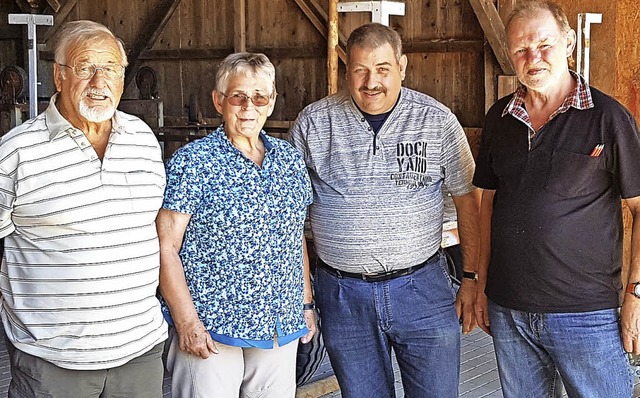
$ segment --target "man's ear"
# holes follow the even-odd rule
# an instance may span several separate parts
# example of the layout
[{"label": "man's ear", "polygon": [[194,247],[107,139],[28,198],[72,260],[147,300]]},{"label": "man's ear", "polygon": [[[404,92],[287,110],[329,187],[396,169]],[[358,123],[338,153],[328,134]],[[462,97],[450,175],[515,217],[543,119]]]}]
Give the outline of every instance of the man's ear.
[{"label": "man's ear", "polygon": [[400,72],[402,80],[404,80],[406,75],[406,69],[408,62],[407,56],[403,54],[400,58],[399,62]]},{"label": "man's ear", "polygon": [[62,70],[59,64],[55,63],[54,63],[53,67],[53,71],[54,83],[56,87],[56,91],[59,92],[61,91],[61,85],[63,79],[64,81],[64,77],[62,75]]},{"label": "man's ear", "polygon": [[572,29],[568,32],[567,37],[567,43],[566,56],[569,57],[572,55],[576,45],[576,32]]}]

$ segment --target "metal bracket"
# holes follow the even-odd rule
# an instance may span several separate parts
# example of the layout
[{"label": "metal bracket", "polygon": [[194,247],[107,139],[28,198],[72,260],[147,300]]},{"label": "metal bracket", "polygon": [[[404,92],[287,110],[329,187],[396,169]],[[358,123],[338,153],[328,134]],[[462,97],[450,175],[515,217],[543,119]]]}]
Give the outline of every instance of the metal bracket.
[{"label": "metal bracket", "polygon": [[[578,18],[577,56],[576,66],[577,72],[583,76],[588,84],[589,83],[590,63],[590,46],[591,24],[598,23],[602,23],[602,13],[579,13]],[[584,42],[584,49],[583,46],[583,40]]]},{"label": "metal bracket", "polygon": [[390,1],[384,0],[382,1],[361,1],[338,3],[338,12],[372,12],[372,22],[380,23],[389,27],[389,15],[398,15],[405,16],[405,2]]},{"label": "metal bracket", "polygon": [[36,36],[36,26],[39,25],[53,26],[53,15],[23,14],[8,14],[8,24],[18,24],[27,25],[28,37],[28,49],[29,65],[28,76],[29,78],[30,118],[34,118],[37,114],[38,97],[37,96],[37,72],[38,50]]}]

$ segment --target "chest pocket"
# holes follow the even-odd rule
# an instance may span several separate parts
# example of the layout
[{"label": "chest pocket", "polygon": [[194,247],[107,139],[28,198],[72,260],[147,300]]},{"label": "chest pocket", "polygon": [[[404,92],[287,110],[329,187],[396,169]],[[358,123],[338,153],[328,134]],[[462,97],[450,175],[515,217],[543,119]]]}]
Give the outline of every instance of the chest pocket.
[{"label": "chest pocket", "polygon": [[562,197],[576,197],[588,195],[606,190],[611,185],[611,180],[610,175],[606,169],[604,156],[595,157],[587,155],[560,150],[554,150],[551,160],[550,171],[546,182],[545,189],[550,192]]}]

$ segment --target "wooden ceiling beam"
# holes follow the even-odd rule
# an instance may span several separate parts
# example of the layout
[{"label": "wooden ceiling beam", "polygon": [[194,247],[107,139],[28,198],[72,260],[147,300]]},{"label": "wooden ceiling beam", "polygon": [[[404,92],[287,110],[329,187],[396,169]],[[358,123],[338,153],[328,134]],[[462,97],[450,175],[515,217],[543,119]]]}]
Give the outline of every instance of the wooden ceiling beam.
[{"label": "wooden ceiling beam", "polygon": [[[328,15],[320,5],[314,0],[294,0],[298,6],[320,34],[326,39],[328,39]],[[346,64],[346,40],[343,34],[339,33],[337,50],[339,58]]]},{"label": "wooden ceiling beam", "polygon": [[67,17],[76,4],[78,0],[67,0],[65,4],[54,14],[54,25],[49,27],[42,36],[39,40],[40,43],[47,43],[50,39],[54,37],[65,22]]},{"label": "wooden ceiling beam", "polygon": [[492,0],[469,0],[472,7],[497,60],[504,74],[512,75],[516,73],[509,57],[505,27]]},{"label": "wooden ceiling beam", "polygon": [[54,13],[56,13],[60,10],[61,6],[59,1],[57,0],[47,0],[47,3],[48,5]]},{"label": "wooden ceiling beam", "polygon": [[182,0],[160,0],[160,1],[154,12],[143,26],[142,30],[128,55],[129,60],[129,64],[126,69],[124,89],[126,89],[133,80],[141,64],[140,55],[144,50],[152,48],[158,38],[166,25],[179,5]]}]

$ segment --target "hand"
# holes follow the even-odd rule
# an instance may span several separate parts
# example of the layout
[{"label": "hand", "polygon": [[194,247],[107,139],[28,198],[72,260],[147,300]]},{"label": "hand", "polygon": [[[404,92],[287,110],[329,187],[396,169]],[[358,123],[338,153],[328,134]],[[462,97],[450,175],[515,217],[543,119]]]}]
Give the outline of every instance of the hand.
[{"label": "hand", "polygon": [[305,344],[310,342],[317,331],[317,325],[315,315],[315,310],[304,310],[303,312],[306,325],[309,330],[309,332],[301,338],[301,343]]},{"label": "hand", "polygon": [[488,312],[488,300],[486,295],[484,291],[484,287],[478,287],[476,296],[475,307],[475,315],[478,326],[484,331],[491,336],[490,324]]},{"label": "hand", "polygon": [[462,331],[465,335],[469,333],[477,326],[476,318],[474,312],[474,303],[476,295],[476,286],[477,282],[471,279],[463,278],[462,283],[458,291],[456,302],[456,308],[458,319],[462,318],[463,326]]},{"label": "hand", "polygon": [[218,350],[208,331],[204,327],[202,323],[199,319],[183,324],[179,328],[176,324],[176,329],[179,339],[179,345],[180,349],[190,354],[206,359],[210,356],[210,353],[218,354]]},{"label": "hand", "polygon": [[625,293],[624,301],[621,310],[621,335],[623,344],[625,351],[635,354],[640,354],[640,299],[630,294]]}]

